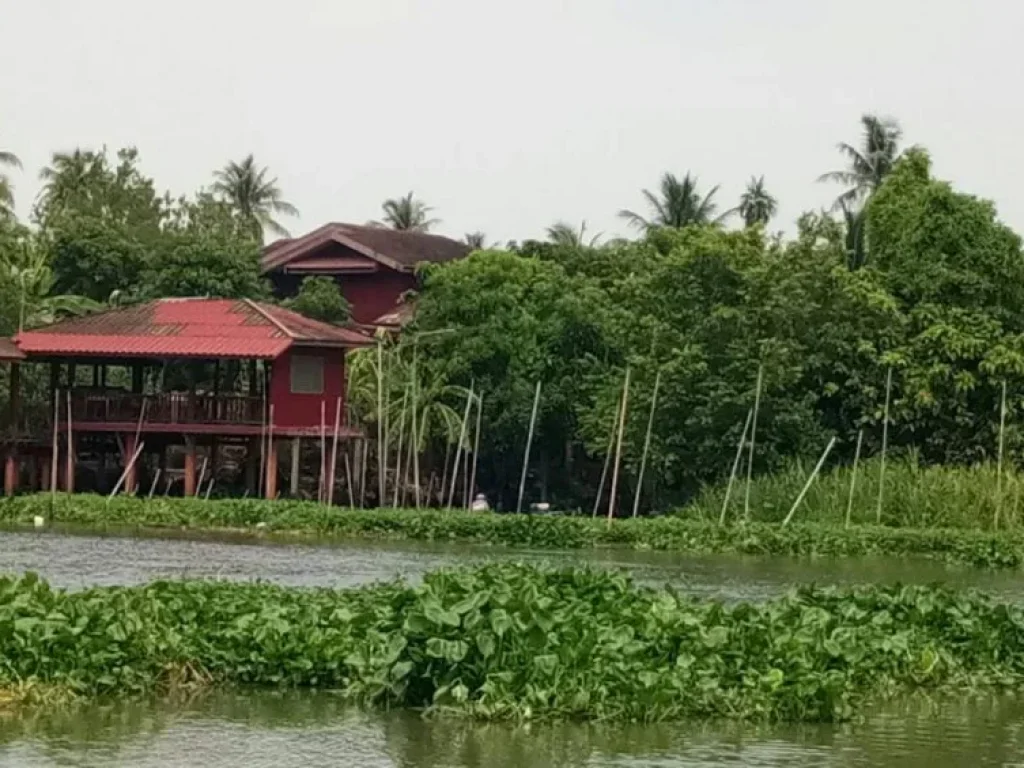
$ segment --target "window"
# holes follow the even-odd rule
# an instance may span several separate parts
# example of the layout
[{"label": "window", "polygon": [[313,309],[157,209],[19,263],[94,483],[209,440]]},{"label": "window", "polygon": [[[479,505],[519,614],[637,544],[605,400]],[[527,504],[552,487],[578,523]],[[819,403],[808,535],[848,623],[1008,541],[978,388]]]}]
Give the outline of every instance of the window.
[{"label": "window", "polygon": [[324,359],[319,356],[313,356],[293,355],[291,359],[290,384],[290,390],[292,394],[323,394],[324,388]]}]

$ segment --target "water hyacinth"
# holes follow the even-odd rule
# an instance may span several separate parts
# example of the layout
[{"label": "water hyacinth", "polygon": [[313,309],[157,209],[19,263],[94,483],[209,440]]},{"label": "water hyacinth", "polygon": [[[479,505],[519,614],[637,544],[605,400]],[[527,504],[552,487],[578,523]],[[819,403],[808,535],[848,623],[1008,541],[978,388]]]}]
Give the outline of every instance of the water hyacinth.
[{"label": "water hyacinth", "polygon": [[0,579],[0,687],[53,687],[83,695],[143,693],[161,689],[222,684],[327,688],[368,706],[404,707],[489,720],[559,718],[645,722],[702,718],[807,721],[847,719],[870,699],[915,688],[1016,685],[1024,680],[1024,613],[980,596],[933,587],[866,587],[848,590],[805,588],[770,603],[734,604],[683,597],[667,589],[638,588],[625,575],[589,570],[549,570],[505,564],[430,573],[417,588],[397,583],[341,591],[216,582],[159,582],[140,587],[107,587],[78,592],[57,591],[33,576]]}]

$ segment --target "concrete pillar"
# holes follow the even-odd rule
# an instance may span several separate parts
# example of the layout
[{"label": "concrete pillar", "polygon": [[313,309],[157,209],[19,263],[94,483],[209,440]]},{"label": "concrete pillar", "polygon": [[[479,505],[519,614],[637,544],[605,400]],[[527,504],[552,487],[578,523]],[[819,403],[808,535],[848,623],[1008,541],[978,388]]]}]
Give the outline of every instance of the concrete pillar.
[{"label": "concrete pillar", "polygon": [[185,437],[185,448],[186,446],[184,469],[184,495],[187,497],[195,496],[196,492],[196,448],[195,439],[191,437]]},{"label": "concrete pillar", "polygon": [[277,496],[278,462],[278,450],[277,441],[269,439],[266,465],[266,498],[274,500]]},{"label": "concrete pillar", "polygon": [[290,477],[290,496],[293,498],[298,498],[300,474],[301,437],[294,437],[291,442],[291,452],[290,456],[291,460]]}]

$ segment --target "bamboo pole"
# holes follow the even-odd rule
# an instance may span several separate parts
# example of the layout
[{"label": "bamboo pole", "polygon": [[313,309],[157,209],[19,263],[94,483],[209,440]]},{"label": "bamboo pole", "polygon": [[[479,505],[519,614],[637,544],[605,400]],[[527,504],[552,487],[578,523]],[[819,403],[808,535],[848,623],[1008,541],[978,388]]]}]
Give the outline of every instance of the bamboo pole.
[{"label": "bamboo pole", "polygon": [[719,520],[719,526],[723,526],[726,519],[727,510],[731,495],[732,490],[742,457],[743,448],[744,448],[748,431],[750,427],[753,413],[753,409],[749,409],[747,415],[732,466],[730,477],[727,487]]},{"label": "bamboo pole", "polygon": [[627,365],[623,390],[622,405],[619,416],[618,431],[614,461],[612,473],[607,520],[610,525],[614,516],[617,498],[618,479],[620,470],[622,449],[628,404],[629,389],[631,370]]},{"label": "bamboo pole", "polygon": [[67,440],[66,479],[66,486],[68,490],[73,492],[75,486],[74,482],[75,462],[75,455],[72,418],[72,405],[71,390],[70,386],[66,393],[67,399]]},{"label": "bamboo pole", "polygon": [[888,438],[889,413],[890,409],[891,397],[892,376],[893,370],[890,364],[887,375],[885,402],[883,420],[883,434],[879,475],[879,484],[876,511],[876,525],[881,523],[884,492],[884,484]]},{"label": "bamboo pole", "polygon": [[154,476],[151,486],[147,495],[147,500],[151,500],[153,496],[162,472],[162,470],[158,467]]},{"label": "bamboo pole", "polygon": [[407,385],[402,401],[402,405],[398,425],[398,437],[394,488],[392,507],[398,507],[399,491],[401,484],[402,454],[406,408],[409,394]]},{"label": "bamboo pole", "polygon": [[830,441],[789,512],[783,522],[783,527],[788,525],[821,469],[836,441],[834,436]]},{"label": "bamboo pole", "polygon": [[359,508],[365,508],[366,486],[368,468],[369,448],[368,440],[364,438],[357,444],[360,446],[359,485]]},{"label": "bamboo pole", "polygon": [[636,489],[632,513],[632,517],[636,518],[638,514],[642,487],[650,445],[654,419],[655,415],[661,378],[661,370],[657,371],[652,397],[651,405],[644,443],[640,468],[638,476]]},{"label": "bamboo pole", "polygon": [[[387,506],[386,495],[387,497],[387,485],[388,451],[390,438],[391,422],[390,413],[391,409],[390,386],[388,386],[384,393],[384,411],[383,418],[384,422],[383,433],[383,445],[378,448],[379,452],[378,461],[379,465],[378,470],[383,473],[383,480],[381,480],[380,485],[383,490],[383,495],[378,501],[378,506],[383,508]],[[387,363],[389,373],[391,369],[391,361],[389,355]]]},{"label": "bamboo pole", "polygon": [[756,432],[763,381],[764,362],[759,365],[757,376],[755,395],[755,399],[750,434],[750,440],[747,471],[744,505],[744,520],[749,519],[750,505],[750,498],[754,457],[756,440]]},{"label": "bamboo pole", "polygon": [[265,478],[266,444],[267,440],[267,424],[268,420],[265,381],[262,394],[261,416],[260,439],[259,471],[257,478],[257,496],[262,498],[263,494]]},{"label": "bamboo pole", "polygon": [[[266,452],[267,452],[266,472],[269,476],[270,466],[270,453],[273,447],[274,421],[274,413],[275,407],[272,402],[269,407],[269,413],[267,427],[267,431]],[[277,463],[275,459],[274,466],[275,474],[277,470]],[[268,484],[264,490],[269,491],[269,478],[267,478]],[[280,492],[278,490],[274,496],[275,500]],[[268,496],[268,493],[264,493],[263,496]]]},{"label": "bamboo pole", "polygon": [[[377,391],[377,442],[376,446],[378,475],[378,506],[382,507],[385,494],[385,460],[384,439],[383,435],[384,429],[383,382],[383,342],[378,337],[377,344],[377,364],[376,369]],[[363,456],[365,465],[367,457]]]},{"label": "bamboo pole", "polygon": [[140,442],[136,448],[130,460],[126,465],[121,475],[114,488],[108,497],[108,503],[116,496],[126,479],[129,473],[143,451],[144,443]]},{"label": "bamboo pole", "polygon": [[137,425],[134,444],[138,445],[141,437],[141,433],[144,422],[146,410],[149,401],[144,396],[140,409],[140,413]]},{"label": "bamboo pole", "polygon": [[54,395],[53,431],[52,438],[51,471],[51,507],[55,505],[58,481],[59,445],[58,429],[59,425],[60,398],[59,388],[55,388]]},{"label": "bamboo pole", "polygon": [[606,457],[604,462],[597,495],[592,514],[592,518],[596,518],[599,509],[604,487],[608,472],[610,468],[620,412],[622,407],[622,399],[621,394],[617,402],[610,432],[609,439],[606,451]]},{"label": "bamboo pole", "polygon": [[209,456],[204,457],[201,467],[198,479],[196,485],[196,496],[200,493],[205,476],[206,469],[208,464]]},{"label": "bamboo pole", "polygon": [[413,362],[411,372],[412,379],[411,383],[412,391],[412,422],[413,468],[413,477],[415,505],[417,509],[421,509],[419,451],[420,447],[420,436],[423,430],[417,430],[418,423],[417,419],[418,395],[418,378],[417,374],[418,364],[418,337],[413,346]]},{"label": "bamboo pole", "polygon": [[216,478],[215,474],[211,472],[211,477],[204,496],[204,500],[209,500],[212,490],[215,484]]},{"label": "bamboo pole", "polygon": [[524,454],[524,458],[517,500],[516,512],[521,514],[524,493],[529,464],[529,459],[535,427],[541,392],[541,382],[539,379],[536,385],[535,394],[528,431],[528,437]]},{"label": "bamboo pole", "polygon": [[467,428],[467,448],[464,453],[463,484],[464,508],[468,510],[470,506],[470,501],[469,497],[470,489],[470,447],[468,444],[469,436]]},{"label": "bamboo pole", "polygon": [[845,520],[845,527],[850,527],[851,523],[853,503],[858,465],[862,449],[863,429],[860,429],[858,434],[852,471],[848,502]]},{"label": "bamboo pole", "polygon": [[[338,397],[336,403],[336,412],[335,416],[333,438],[330,462],[329,479],[329,484],[327,490],[327,505],[332,507],[336,473],[339,435],[340,427],[340,418],[342,403],[341,397]],[[349,477],[349,487],[350,501],[352,496],[351,483],[351,477]]]},{"label": "bamboo pole", "polygon": [[449,465],[451,461],[451,445],[449,441],[445,439],[445,452],[440,489],[440,493],[438,501],[439,505],[444,506],[445,502],[445,494],[448,487],[448,479]]},{"label": "bamboo pole", "polygon": [[998,530],[1001,515],[1002,499],[1003,460],[1004,456],[1004,437],[1006,414],[1006,406],[1007,386],[1005,378],[1002,383],[1001,393],[1000,416],[998,442],[997,475],[997,497],[993,523],[993,530]]},{"label": "bamboo pole", "polygon": [[344,454],[344,459],[346,474],[346,480],[348,489],[349,503],[350,509],[355,509],[355,504],[352,479],[353,481],[353,475],[351,469],[351,464],[347,450]]},{"label": "bamboo pole", "polygon": [[452,472],[451,484],[447,502],[447,509],[452,508],[459,471],[460,461],[462,454],[462,449],[465,441],[468,428],[468,422],[470,410],[473,398],[473,385],[472,383],[467,396],[460,431]]},{"label": "bamboo pole", "polygon": [[327,496],[327,465],[326,442],[326,418],[325,413],[326,403],[323,397],[321,401],[320,418],[320,471],[318,489],[318,503],[325,503]]},{"label": "bamboo pole", "polygon": [[481,392],[477,397],[476,420],[476,425],[474,443],[472,468],[470,478],[470,506],[476,494],[476,483],[480,442],[482,415],[482,411],[483,393]]}]

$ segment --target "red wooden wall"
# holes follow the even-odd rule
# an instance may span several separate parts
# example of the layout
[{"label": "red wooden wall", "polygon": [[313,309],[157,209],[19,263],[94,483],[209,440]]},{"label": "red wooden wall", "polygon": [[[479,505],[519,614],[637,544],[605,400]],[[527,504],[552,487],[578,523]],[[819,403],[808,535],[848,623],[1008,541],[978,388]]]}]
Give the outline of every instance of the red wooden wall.
[{"label": "red wooden wall", "polygon": [[[344,350],[315,351],[299,349],[289,351],[272,362],[270,386],[270,402],[274,407],[274,430],[292,428],[315,428],[319,430],[321,418],[321,403],[325,404],[327,431],[332,433],[337,399],[341,398],[342,407],[341,424],[345,425],[345,367]],[[324,360],[324,394],[296,394],[291,392],[291,356],[293,352],[305,356],[321,356]]]}]

